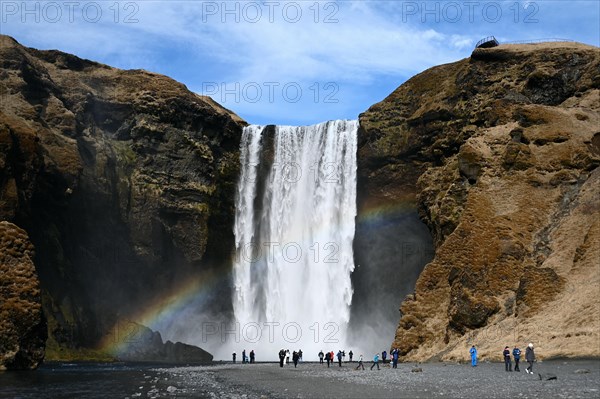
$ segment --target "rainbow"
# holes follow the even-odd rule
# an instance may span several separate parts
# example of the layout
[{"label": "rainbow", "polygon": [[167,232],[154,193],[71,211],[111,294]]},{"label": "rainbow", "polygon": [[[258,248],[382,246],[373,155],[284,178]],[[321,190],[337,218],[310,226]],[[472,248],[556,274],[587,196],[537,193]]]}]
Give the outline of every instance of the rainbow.
[{"label": "rainbow", "polygon": [[226,273],[219,274],[211,272],[198,277],[188,280],[173,288],[149,304],[142,310],[116,322],[105,337],[97,344],[97,349],[114,356],[123,352],[134,339],[137,329],[142,325],[159,332],[163,327],[169,326],[181,319],[187,310],[199,308],[202,303],[206,301],[214,287],[230,278],[230,274]]}]

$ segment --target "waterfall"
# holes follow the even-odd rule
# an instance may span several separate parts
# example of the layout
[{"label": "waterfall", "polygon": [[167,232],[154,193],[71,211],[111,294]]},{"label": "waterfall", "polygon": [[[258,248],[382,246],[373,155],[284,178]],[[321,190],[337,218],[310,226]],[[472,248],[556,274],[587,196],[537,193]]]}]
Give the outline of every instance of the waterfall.
[{"label": "waterfall", "polygon": [[237,194],[234,231],[236,251],[233,268],[234,291],[233,304],[237,330],[231,333],[230,347],[238,351],[255,349],[260,360],[273,360],[280,349],[303,350],[305,359],[315,359],[319,350],[346,350],[346,330],[349,319],[352,290],[350,275],[354,268],[353,249],[356,209],[356,161],[358,121],[343,121],[339,120],[303,127],[277,126],[273,129],[252,125],[244,129],[241,144],[241,171]]}]

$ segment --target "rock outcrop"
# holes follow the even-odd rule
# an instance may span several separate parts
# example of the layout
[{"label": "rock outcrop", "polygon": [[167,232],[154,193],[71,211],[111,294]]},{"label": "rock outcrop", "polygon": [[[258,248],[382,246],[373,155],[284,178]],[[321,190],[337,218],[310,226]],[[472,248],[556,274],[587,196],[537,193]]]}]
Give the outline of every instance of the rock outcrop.
[{"label": "rock outcrop", "polygon": [[432,68],[410,79],[384,100],[361,115],[360,157],[364,175],[386,184],[386,193],[408,197],[430,229],[435,245],[435,257],[420,274],[414,292],[402,301],[401,318],[392,347],[399,347],[404,360],[467,360],[470,345],[478,345],[480,357],[499,360],[502,346],[535,342],[539,357],[564,356],[599,356],[600,308],[600,220],[600,54],[597,48],[575,43],[544,43],[528,45],[502,45],[496,48],[475,50],[469,59]]},{"label": "rock outcrop", "polygon": [[113,342],[110,348],[109,353],[120,361],[161,363],[178,364],[208,364],[212,362],[213,356],[199,347],[178,342],[174,343],[170,341],[163,342],[161,334],[137,323],[125,320],[121,320],[117,322],[122,328],[120,329],[121,333],[106,337],[105,342]]},{"label": "rock outcrop", "polygon": [[[93,348],[118,320],[140,309],[191,278],[200,279],[204,273],[226,274],[233,241],[233,226],[235,187],[239,165],[239,141],[244,121],[208,98],[191,93],[184,85],[164,76],[140,70],[121,70],[57,51],[41,51],[23,47],[9,37],[0,35],[0,220],[7,220],[26,230],[36,249],[34,262],[41,282],[43,306],[49,325],[49,358],[59,351],[72,355],[81,348]],[[227,282],[219,282],[205,297],[205,305],[216,313],[225,314],[231,310]]]},{"label": "rock outcrop", "polygon": [[47,335],[46,324],[42,314],[41,293],[37,276],[33,262],[34,249],[25,231],[10,223],[3,220],[0,224],[0,371],[8,369],[36,369],[44,358],[44,352]]}]

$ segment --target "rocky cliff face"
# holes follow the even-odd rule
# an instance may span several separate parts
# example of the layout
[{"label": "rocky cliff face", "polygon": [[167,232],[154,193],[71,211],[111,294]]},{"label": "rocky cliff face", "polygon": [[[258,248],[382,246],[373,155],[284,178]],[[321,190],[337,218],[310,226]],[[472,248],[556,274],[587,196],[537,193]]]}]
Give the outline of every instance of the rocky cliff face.
[{"label": "rocky cliff face", "polygon": [[[44,312],[48,319],[50,357],[72,357],[79,348],[92,348],[120,317],[124,317],[190,278],[223,271],[233,246],[233,226],[234,191],[239,165],[239,138],[244,121],[211,100],[188,91],[185,86],[166,77],[141,70],[120,70],[57,51],[40,51],[23,47],[9,37],[0,36],[0,220],[10,221],[27,231],[36,249],[34,262],[41,281]],[[215,312],[228,312],[230,307],[226,285],[216,285],[206,304]]]},{"label": "rocky cliff face", "polygon": [[39,283],[33,262],[34,250],[25,231],[10,223],[1,220],[0,225],[0,371],[7,369],[35,369],[44,358],[44,351],[47,335],[46,324],[42,314],[41,295]]},{"label": "rocky cliff face", "polygon": [[600,262],[600,54],[597,48],[574,43],[547,43],[531,45],[508,45],[475,51],[469,59],[433,68],[410,79],[382,102],[373,106],[359,118],[362,127],[359,154],[364,170],[363,175],[374,180],[367,187],[386,183],[388,196],[406,196],[432,231],[436,255],[419,276],[414,293],[405,298],[401,307],[401,318],[392,347],[399,347],[405,360],[465,360],[471,343],[477,345],[482,358],[500,359],[501,347],[536,342],[539,356],[599,356]]}]

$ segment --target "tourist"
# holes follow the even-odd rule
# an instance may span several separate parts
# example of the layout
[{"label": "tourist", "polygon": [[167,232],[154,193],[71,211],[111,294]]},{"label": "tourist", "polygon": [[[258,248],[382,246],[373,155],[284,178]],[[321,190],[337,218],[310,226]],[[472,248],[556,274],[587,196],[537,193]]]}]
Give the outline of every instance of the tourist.
[{"label": "tourist", "polygon": [[328,369],[330,367],[331,355],[330,351],[325,354],[325,358],[327,365]]},{"label": "tourist", "polygon": [[298,351],[299,361],[302,362],[302,357],[303,353],[301,349]]},{"label": "tourist", "polygon": [[299,353],[295,351],[293,351],[292,359],[294,364],[294,367],[297,368],[297,366],[299,358]]},{"label": "tourist", "polygon": [[377,369],[380,370],[379,363],[379,354],[375,354],[373,359],[373,363],[370,369],[371,369],[372,371],[373,367],[377,366]]},{"label": "tourist", "polygon": [[534,348],[532,343],[529,343],[528,348],[527,346],[525,357],[528,364],[528,368],[527,366],[526,371],[528,374],[533,374],[533,364],[535,361],[535,357]]},{"label": "tourist", "polygon": [[236,358],[237,354],[235,352],[232,354],[233,362],[234,363],[236,363]]},{"label": "tourist", "polygon": [[395,348],[392,352],[392,358],[393,368],[397,368],[398,361],[399,359],[399,350]]},{"label": "tourist", "polygon": [[351,349],[349,352],[349,361],[352,362],[353,360],[352,361],[353,357],[353,352]]},{"label": "tourist", "polygon": [[469,351],[471,356],[471,363],[472,367],[476,367],[477,365],[477,350],[474,344],[472,346]]},{"label": "tourist", "polygon": [[335,358],[334,352],[332,350],[330,353],[330,359],[332,363],[333,363],[333,362]]},{"label": "tourist", "polygon": [[382,363],[384,363],[385,365],[387,357],[387,352],[384,350],[382,353]]},{"label": "tourist", "polygon": [[285,353],[284,349],[282,349],[279,351],[280,367],[283,367],[284,365]]},{"label": "tourist", "polygon": [[520,372],[519,365],[520,358],[521,352],[519,348],[515,346],[512,352],[515,362],[515,366],[514,370],[517,372]]},{"label": "tourist", "polygon": [[342,357],[344,362],[345,362],[345,358],[346,354],[344,350],[342,350]]},{"label": "tourist", "polygon": [[338,361],[339,367],[342,367],[342,352],[340,349],[337,354]]},{"label": "tourist", "polygon": [[362,367],[362,370],[365,370],[363,363],[363,356],[362,353],[359,357],[358,366],[356,367],[356,371],[357,370]]},{"label": "tourist", "polygon": [[243,364],[247,362],[246,353],[245,348],[242,352],[242,362]]},{"label": "tourist", "polygon": [[322,350],[321,350],[318,355],[320,362],[320,364],[323,364],[324,354]]},{"label": "tourist", "polygon": [[286,351],[285,361],[284,364],[286,364],[286,365],[290,363],[290,351],[288,348]]},{"label": "tourist", "polygon": [[254,363],[255,359],[255,354],[254,350],[251,350],[250,353],[250,363]]},{"label": "tourist", "polygon": [[508,346],[507,345],[504,349],[503,353],[505,365],[505,371],[508,372],[512,372],[512,368],[511,355],[510,350]]}]

